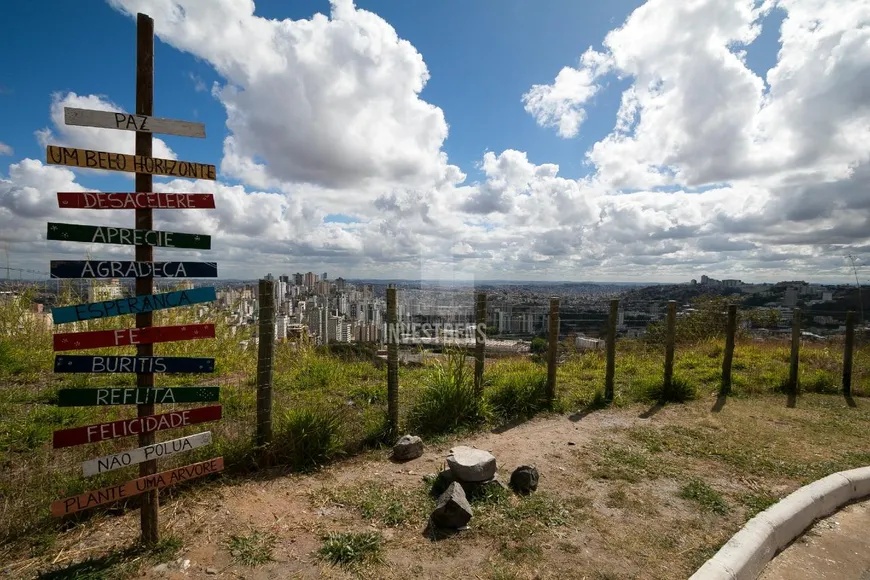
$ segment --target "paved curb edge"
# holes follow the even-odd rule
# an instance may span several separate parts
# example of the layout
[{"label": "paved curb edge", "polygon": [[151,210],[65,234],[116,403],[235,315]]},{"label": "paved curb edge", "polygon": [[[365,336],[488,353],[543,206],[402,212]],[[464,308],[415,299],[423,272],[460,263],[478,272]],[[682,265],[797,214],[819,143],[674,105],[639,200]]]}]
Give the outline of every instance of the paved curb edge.
[{"label": "paved curb edge", "polygon": [[710,559],[691,576],[689,580],[755,580],[770,560],[780,551],[806,530],[818,519],[829,515],[850,502],[870,495],[870,466],[861,468],[835,473],[802,487],[751,519]]}]

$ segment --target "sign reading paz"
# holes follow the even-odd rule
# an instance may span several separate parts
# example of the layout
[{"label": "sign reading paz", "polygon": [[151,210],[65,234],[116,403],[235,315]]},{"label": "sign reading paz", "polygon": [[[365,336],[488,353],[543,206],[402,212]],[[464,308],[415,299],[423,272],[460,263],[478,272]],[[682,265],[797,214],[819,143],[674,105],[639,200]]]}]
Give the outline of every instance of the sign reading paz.
[{"label": "sign reading paz", "polygon": [[149,388],[131,387],[129,388],[92,388],[60,389],[57,394],[58,400],[57,405],[61,407],[88,406],[161,404],[207,402],[215,402],[219,400],[219,387],[159,387]]},{"label": "sign reading paz", "polygon": [[121,193],[117,192],[103,193],[57,192],[57,198],[59,208],[84,209],[215,209],[214,194],[198,193],[185,194],[165,193]]},{"label": "sign reading paz", "polygon": [[216,291],[214,287],[207,287],[159,294],[155,294],[61,307],[53,308],[51,313],[54,324],[73,322],[129,314],[137,314],[195,304],[208,302],[216,300]]},{"label": "sign reading paz", "polygon": [[50,274],[52,278],[148,278],[152,277],[161,278],[212,278],[217,277],[217,264],[213,262],[150,262],[128,261],[63,261],[51,260],[50,265]]},{"label": "sign reading paz", "polygon": [[62,351],[156,343],[215,338],[215,324],[192,324],[185,325],[133,328],[111,330],[55,334],[53,338],[54,351]]},{"label": "sign reading paz", "polygon": [[60,430],[53,432],[53,449],[62,448],[101,441],[159,431],[219,420],[222,418],[222,407],[218,405],[210,406],[141,417]]},{"label": "sign reading paz", "polygon": [[216,169],[214,165],[142,156],[91,150],[61,147],[48,145],[46,149],[46,162],[51,165],[56,165],[137,173],[208,180],[216,181]]},{"label": "sign reading paz", "polygon": [[177,483],[222,471],[224,466],[222,456],[208,460],[156,474],[146,476],[118,485],[53,502],[50,508],[52,515],[58,517],[100,505],[110,503],[156,489],[160,489]]},{"label": "sign reading paz", "polygon": [[79,355],[55,355],[54,373],[209,373],[214,372],[215,364],[215,358],[185,357],[142,356],[101,356]]},{"label": "sign reading paz", "polygon": [[82,464],[83,475],[86,477],[141,463],[152,459],[165,457],[186,451],[209,445],[213,439],[210,430],[189,436],[150,445],[131,450],[86,461]]},{"label": "sign reading paz", "polygon": [[47,240],[128,245],[143,245],[161,247],[198,249],[208,250],[211,246],[211,237],[207,235],[111,227],[71,224],[49,222],[47,228]]},{"label": "sign reading paz", "polygon": [[82,126],[166,134],[199,138],[205,138],[205,124],[141,115],[136,115],[124,113],[64,107],[66,125]]}]

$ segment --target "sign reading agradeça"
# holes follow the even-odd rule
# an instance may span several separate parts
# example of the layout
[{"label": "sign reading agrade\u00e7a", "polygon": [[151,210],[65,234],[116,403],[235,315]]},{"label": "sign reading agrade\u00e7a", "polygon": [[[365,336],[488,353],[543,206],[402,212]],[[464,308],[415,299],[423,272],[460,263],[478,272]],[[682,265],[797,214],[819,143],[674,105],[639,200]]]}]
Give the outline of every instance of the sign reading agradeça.
[{"label": "sign reading agrade\u00e7a", "polygon": [[90,278],[211,278],[217,277],[217,264],[213,262],[149,262],[127,261],[58,261],[52,260],[50,264],[50,274],[52,278],[73,278],[77,279]]}]

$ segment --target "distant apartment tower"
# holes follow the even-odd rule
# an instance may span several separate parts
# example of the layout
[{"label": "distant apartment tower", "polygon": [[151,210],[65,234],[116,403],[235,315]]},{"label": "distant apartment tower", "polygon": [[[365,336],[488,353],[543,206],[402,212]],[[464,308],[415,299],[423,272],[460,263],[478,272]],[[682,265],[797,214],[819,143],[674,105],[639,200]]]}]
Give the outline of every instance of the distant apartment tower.
[{"label": "distant apartment tower", "polygon": [[328,280],[328,273],[326,272],[324,272],[321,277],[321,280],[325,281]]},{"label": "distant apartment tower", "polygon": [[293,276],[293,281],[294,285],[299,286],[305,285],[304,284],[304,275],[301,273],[295,273]]},{"label": "distant apartment tower", "polygon": [[304,275],[304,286],[309,289],[309,291],[313,289],[315,284],[318,280],[317,275],[312,272],[309,272]]},{"label": "distant apartment tower", "polygon": [[340,277],[335,280],[336,287],[339,292],[341,292],[345,290],[346,282],[342,277]]}]

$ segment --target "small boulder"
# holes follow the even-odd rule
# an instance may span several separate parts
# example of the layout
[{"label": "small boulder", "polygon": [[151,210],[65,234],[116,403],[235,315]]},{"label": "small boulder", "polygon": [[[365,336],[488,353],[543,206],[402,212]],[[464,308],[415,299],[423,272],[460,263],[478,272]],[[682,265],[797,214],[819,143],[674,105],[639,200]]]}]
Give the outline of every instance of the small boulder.
[{"label": "small boulder", "polygon": [[432,474],[428,475],[424,478],[427,482],[431,482],[431,495],[437,498],[444,493],[451,483],[455,481],[452,473],[449,469],[445,469],[437,474]]},{"label": "small boulder", "polygon": [[430,517],[432,523],[437,527],[442,528],[457,529],[465,527],[472,517],[472,510],[462,486],[455,482],[450,484],[443,494],[438,498],[436,506]]},{"label": "small boulder", "polygon": [[460,446],[452,449],[446,460],[448,467],[456,480],[464,482],[481,482],[489,480],[495,476],[497,468],[496,459],[492,454],[486,451],[465,446]]},{"label": "small boulder", "polygon": [[533,464],[532,466],[521,466],[514,470],[510,479],[510,487],[519,494],[525,495],[537,490],[539,479],[539,472]]},{"label": "small boulder", "polygon": [[418,458],[423,454],[424,447],[422,439],[419,436],[405,435],[398,440],[393,449],[393,458],[400,461],[406,461]]}]

